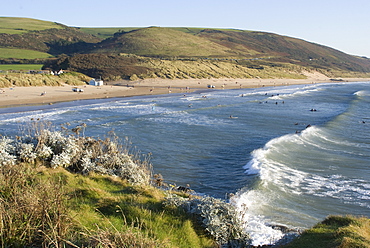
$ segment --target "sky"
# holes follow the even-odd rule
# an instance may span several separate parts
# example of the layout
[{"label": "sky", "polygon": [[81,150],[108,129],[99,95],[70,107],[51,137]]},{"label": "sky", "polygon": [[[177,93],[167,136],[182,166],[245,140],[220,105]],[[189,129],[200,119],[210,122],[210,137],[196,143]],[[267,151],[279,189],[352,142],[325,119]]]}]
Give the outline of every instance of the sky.
[{"label": "sky", "polygon": [[4,5],[0,10],[0,16],[17,17],[24,17],[56,22],[75,27],[147,27],[151,26],[170,27],[232,28],[245,30],[264,31],[297,38],[334,48],[349,54],[370,57],[370,0],[160,0],[65,0],[61,1],[39,0],[12,0],[10,4]]}]

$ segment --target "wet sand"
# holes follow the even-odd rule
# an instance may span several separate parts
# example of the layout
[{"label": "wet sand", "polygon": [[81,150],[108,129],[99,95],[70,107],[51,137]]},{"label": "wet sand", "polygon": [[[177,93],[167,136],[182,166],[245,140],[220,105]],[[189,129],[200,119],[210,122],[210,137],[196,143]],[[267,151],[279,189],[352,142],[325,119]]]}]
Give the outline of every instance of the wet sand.
[{"label": "wet sand", "polygon": [[[59,86],[23,87],[3,88],[0,92],[0,107],[3,108],[21,106],[53,104],[58,102],[62,102],[91,99],[95,99],[149,95],[156,95],[177,93],[181,93],[185,94],[194,91],[210,89],[208,85],[213,85],[215,90],[226,89],[253,88],[275,86],[302,84],[326,83],[335,82],[320,74],[313,73],[308,75],[308,79],[177,79],[173,80],[169,79],[150,79],[135,81],[125,81],[109,82],[105,85],[97,87],[88,85],[77,87],[84,90],[81,92],[73,92],[74,86],[67,85]],[[347,78],[343,81],[370,81],[370,79],[358,78]]]}]

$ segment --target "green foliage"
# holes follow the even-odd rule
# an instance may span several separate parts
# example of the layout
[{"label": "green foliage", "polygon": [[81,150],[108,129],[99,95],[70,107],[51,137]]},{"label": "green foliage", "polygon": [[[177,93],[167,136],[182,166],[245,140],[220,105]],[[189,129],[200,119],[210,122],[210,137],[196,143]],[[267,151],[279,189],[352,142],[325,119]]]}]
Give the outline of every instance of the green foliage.
[{"label": "green foliage", "polygon": [[37,70],[37,71],[41,70],[42,66],[41,64],[0,64],[0,71],[5,71],[3,72],[10,71],[24,71]]},{"label": "green foliage", "polygon": [[100,43],[96,49],[91,50],[91,52],[105,52],[130,53],[138,55],[152,56],[172,57],[177,56],[181,57],[185,56],[188,57],[223,56],[225,57],[230,55],[227,48],[203,38],[175,30],[166,28],[150,27],[151,28],[140,29],[118,35],[112,39],[108,39]]},{"label": "green foliage", "polygon": [[163,206],[164,192],[149,186],[133,186],[118,178],[93,174],[86,176],[73,174],[61,168],[55,169],[46,169],[45,167],[28,164],[0,165],[0,218],[2,225],[0,225],[0,243],[2,247],[61,247],[70,245],[84,247],[211,247],[216,247],[215,243],[202,232],[195,222],[182,211],[175,208],[168,208]]},{"label": "green foliage", "polygon": [[64,26],[53,22],[44,21],[35,19],[27,18],[5,17],[0,17],[0,33],[14,34],[18,34],[36,30],[42,30],[54,28],[56,29],[60,29],[64,28]]},{"label": "green foliage", "polygon": [[122,79],[139,80],[137,79],[153,78],[182,79],[193,78],[265,78],[291,78],[298,79],[307,78],[301,73],[303,67],[286,64],[280,64],[276,66],[265,65],[261,67],[254,68],[238,60],[231,60],[185,59],[166,59],[156,59],[124,54],[120,55],[92,54],[86,54],[70,57],[63,57],[58,60],[54,60],[44,66],[44,68],[51,68],[54,70],[64,69],[72,71],[78,71],[95,78],[102,77],[105,81]]},{"label": "green foliage", "polygon": [[370,248],[370,219],[361,217],[345,216],[329,216],[325,220],[306,231],[299,237],[286,245],[280,247],[289,248],[293,247],[312,248],[320,247],[325,248],[337,247],[344,248],[354,248],[352,247],[366,248]]},{"label": "green foliage", "polygon": [[119,33],[128,32],[134,30],[139,29],[141,28],[129,27],[126,27],[122,28],[80,28],[81,31],[101,38],[104,39],[112,37],[116,34],[114,33]]},{"label": "green foliage", "polygon": [[9,58],[24,59],[28,59],[47,58],[52,57],[51,55],[43,52],[39,52],[37,51],[24,49],[8,48],[0,48],[0,58]]},{"label": "green foliage", "polygon": [[[102,40],[99,38],[85,33],[76,28],[73,28],[49,22],[46,22],[30,19],[1,17],[0,20],[0,30],[16,30],[21,29],[25,32],[6,32],[0,33],[0,45],[1,47],[31,50],[52,54],[57,54],[81,52],[89,47],[91,43],[96,43]],[[30,21],[30,25],[25,24],[23,23],[28,20]],[[24,25],[24,31],[20,26]]]},{"label": "green foliage", "polygon": [[[331,77],[368,77],[370,72],[370,59],[349,55],[331,48],[293,38],[270,33],[229,29],[179,28],[163,28],[159,27],[137,28],[73,28],[53,23],[34,20],[30,20],[30,26],[25,26],[26,32],[0,33],[0,53],[4,58],[0,63],[26,63],[15,59],[36,58],[44,58],[50,54],[59,56],[59,60],[46,62],[44,68],[67,69],[80,72],[93,77],[101,77],[107,81],[126,79],[136,80],[146,78],[208,78],[212,77],[247,78],[302,78],[300,71],[305,70],[318,70]],[[8,27],[13,30],[20,31],[19,23],[23,23],[26,19],[18,18],[0,18],[0,29]],[[67,58],[66,54],[78,54]],[[31,50],[41,52],[31,54]]]},{"label": "green foliage", "polygon": [[[90,137],[80,136],[76,128],[70,129],[76,136],[68,134],[69,130],[62,126],[63,133],[59,131],[51,131],[51,123],[35,121],[23,129],[22,136],[16,136],[16,140],[4,137],[0,138],[0,247],[169,247],[216,247],[215,242],[209,238],[193,219],[178,208],[167,207],[163,204],[165,192],[149,185],[149,178],[146,183],[134,184],[126,177],[110,176],[102,170],[91,170],[101,165],[108,169],[116,163],[115,155],[120,154],[138,166],[130,173],[141,176],[141,169],[148,164],[135,154],[127,153],[133,149],[120,143],[114,136],[103,140],[96,140]],[[82,162],[87,162],[86,167],[76,158],[67,163],[76,163],[75,167],[68,167],[69,172],[61,165],[50,168],[55,158],[69,150],[77,156],[83,150],[91,157],[97,157],[88,162],[85,155]],[[103,156],[107,158],[105,165],[101,160]],[[89,176],[81,175],[87,169]],[[80,142],[76,148],[75,141]]]},{"label": "green foliage", "polygon": [[[147,57],[176,60],[184,58],[194,60],[199,58],[217,60],[237,59],[255,63],[255,68],[262,68],[266,62],[272,66],[278,66],[283,63],[300,66],[310,69],[340,72],[344,75],[348,72],[363,73],[370,73],[370,59],[349,55],[334,49],[302,40],[270,33],[230,29],[178,28],[162,28],[158,27],[138,28],[73,28],[53,23],[34,20],[30,19],[30,26],[25,25],[24,31],[20,26],[24,19],[12,18],[8,20],[4,17],[0,21],[0,31],[10,26],[11,32],[0,33],[0,47],[14,48],[38,51],[54,55],[86,53],[121,54],[119,53],[133,54]],[[101,71],[86,74],[112,74],[104,76],[107,78],[118,79],[123,75],[128,79],[134,74],[139,76],[145,68],[129,66],[123,69],[106,68]],[[167,77],[164,72],[160,77]],[[175,78],[188,77],[181,75]],[[105,66],[100,64],[99,70]],[[5,25],[7,21],[12,24]],[[167,78],[173,78],[172,74]],[[150,75],[154,76],[151,70]]]}]

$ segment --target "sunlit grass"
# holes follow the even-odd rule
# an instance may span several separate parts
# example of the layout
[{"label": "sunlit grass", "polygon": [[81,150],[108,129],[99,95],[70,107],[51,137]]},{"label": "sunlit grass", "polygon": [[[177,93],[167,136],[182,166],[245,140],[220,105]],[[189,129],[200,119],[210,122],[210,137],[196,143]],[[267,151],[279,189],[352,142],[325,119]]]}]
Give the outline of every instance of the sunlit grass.
[{"label": "sunlit grass", "polygon": [[305,248],[329,248],[333,247],[348,248],[359,247],[366,248],[370,247],[370,219],[362,217],[344,216],[330,216],[322,222],[307,230],[298,238],[289,244],[281,247],[288,248],[300,247]]},{"label": "sunlit grass", "polygon": [[0,64],[0,71],[7,71],[11,70],[18,71],[24,71],[37,70],[41,70],[41,69],[43,65],[41,64]]},{"label": "sunlit grass", "polygon": [[[59,245],[71,243],[79,246],[90,247],[112,247],[106,244],[112,244],[117,247],[216,247],[215,242],[204,233],[187,214],[180,209],[167,207],[162,204],[165,196],[164,192],[150,186],[134,186],[118,178],[94,174],[87,176],[71,173],[62,168],[50,169],[40,166],[36,167],[26,164],[9,167],[2,166],[0,172],[0,178],[3,179],[6,173],[8,179],[0,181],[0,219],[12,221],[6,225],[6,230],[0,228],[0,240],[2,247],[11,245],[20,246],[31,246],[41,242],[48,244],[57,243],[59,239]],[[54,211],[53,206],[58,207],[60,216],[53,213],[46,212],[46,216],[50,217],[47,227],[37,225],[37,213],[41,214],[45,211]],[[47,196],[48,209],[43,210],[45,204],[36,204],[39,200],[44,199],[43,195]],[[12,204],[8,201],[24,202],[27,198],[27,205]],[[33,233],[34,228],[44,229],[42,234]],[[44,236],[59,230],[55,237]],[[22,221],[29,221],[29,226],[22,226]],[[30,215],[31,211],[35,212],[35,216]],[[62,217],[64,221],[59,223]],[[51,202],[58,204],[54,206]],[[21,233],[30,235],[19,235]]]},{"label": "sunlit grass", "polygon": [[0,58],[6,58],[25,59],[32,59],[45,58],[49,58],[53,56],[47,53],[32,50],[13,48],[0,48]]},{"label": "sunlit grass", "polygon": [[60,29],[64,27],[53,22],[45,21],[34,19],[29,18],[7,17],[0,17],[0,31],[3,33],[13,34],[17,33],[18,34],[30,31],[31,30],[42,30],[54,28]]}]

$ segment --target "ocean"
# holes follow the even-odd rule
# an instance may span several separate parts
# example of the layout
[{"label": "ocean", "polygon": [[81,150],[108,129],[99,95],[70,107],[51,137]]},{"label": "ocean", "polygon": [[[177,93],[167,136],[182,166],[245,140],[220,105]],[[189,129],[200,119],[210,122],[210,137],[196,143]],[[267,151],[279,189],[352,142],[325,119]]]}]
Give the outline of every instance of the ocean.
[{"label": "ocean", "polygon": [[357,215],[370,217],[370,82],[341,83],[333,83],[226,90],[211,89],[187,94],[176,94],[68,102],[49,105],[0,109],[0,134],[14,136],[33,118],[52,122],[56,126],[68,122],[71,128],[82,123],[87,125],[85,135],[103,138],[112,130],[123,140],[127,137],[143,154],[150,153],[155,173],[160,173],[167,183],[190,187],[198,193],[228,200],[238,208],[241,217],[245,222],[245,230],[251,234],[253,245],[272,244],[283,237],[283,233],[271,227],[277,225],[299,230],[309,228],[329,215]]}]

